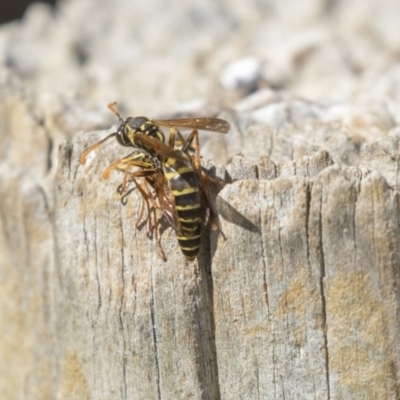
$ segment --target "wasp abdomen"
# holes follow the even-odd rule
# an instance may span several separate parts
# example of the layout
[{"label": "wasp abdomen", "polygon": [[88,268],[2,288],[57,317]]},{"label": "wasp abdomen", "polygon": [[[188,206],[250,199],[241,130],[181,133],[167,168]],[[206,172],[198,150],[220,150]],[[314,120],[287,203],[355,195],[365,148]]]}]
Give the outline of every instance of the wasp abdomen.
[{"label": "wasp abdomen", "polygon": [[200,245],[201,235],[201,224],[198,224],[195,232],[193,232],[191,236],[185,236],[177,235],[178,242],[182,252],[188,261],[193,261],[196,257],[198,253]]},{"label": "wasp abdomen", "polygon": [[164,171],[166,178],[169,183],[170,189],[175,201],[175,208],[180,224],[180,230],[177,234],[178,242],[183,253],[188,260],[194,260],[199,250],[201,235],[202,214],[199,187],[195,171],[189,164],[175,159],[166,159],[164,166]]}]

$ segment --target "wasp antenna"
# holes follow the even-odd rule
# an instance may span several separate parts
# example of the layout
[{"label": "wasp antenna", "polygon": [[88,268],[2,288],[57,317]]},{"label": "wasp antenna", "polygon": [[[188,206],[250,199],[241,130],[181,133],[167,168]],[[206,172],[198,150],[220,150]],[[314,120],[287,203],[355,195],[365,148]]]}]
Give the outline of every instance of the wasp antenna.
[{"label": "wasp antenna", "polygon": [[91,152],[98,147],[108,139],[117,135],[117,132],[114,132],[98,142],[97,142],[88,148],[81,154],[80,158],[80,162],[83,166],[86,162],[86,159],[89,153]]},{"label": "wasp antenna", "polygon": [[108,104],[108,108],[119,118],[120,123],[122,123],[124,121],[120,115],[115,108],[115,107],[117,103],[116,102],[112,102]]}]

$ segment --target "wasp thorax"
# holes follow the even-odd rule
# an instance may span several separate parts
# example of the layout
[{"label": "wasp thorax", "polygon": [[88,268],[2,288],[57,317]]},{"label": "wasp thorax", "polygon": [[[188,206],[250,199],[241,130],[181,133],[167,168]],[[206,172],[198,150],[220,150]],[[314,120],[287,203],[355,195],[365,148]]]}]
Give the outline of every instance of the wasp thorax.
[{"label": "wasp thorax", "polygon": [[159,126],[154,123],[152,119],[146,117],[140,116],[141,117],[129,118],[125,121],[125,131],[126,135],[134,133],[139,133],[147,135],[157,139],[165,143],[165,138],[163,133]]},{"label": "wasp thorax", "polygon": [[132,117],[128,118],[125,122],[128,128],[129,128],[136,131],[143,131],[145,126],[148,124],[151,124],[151,122],[148,118],[142,116],[133,118]]}]

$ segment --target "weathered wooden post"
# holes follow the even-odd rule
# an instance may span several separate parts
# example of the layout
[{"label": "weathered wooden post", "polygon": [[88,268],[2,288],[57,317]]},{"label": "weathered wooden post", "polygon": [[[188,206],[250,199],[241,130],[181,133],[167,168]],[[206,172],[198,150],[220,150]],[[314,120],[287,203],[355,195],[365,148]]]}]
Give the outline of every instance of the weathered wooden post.
[{"label": "weathered wooden post", "polygon": [[234,181],[221,191],[217,200],[226,240],[214,232],[205,232],[200,254],[196,262],[188,263],[179,251],[173,229],[162,231],[162,242],[168,259],[165,263],[157,255],[155,244],[134,226],[139,204],[139,195],[134,191],[123,206],[116,190],[121,178],[116,172],[107,182],[100,177],[104,168],[122,152],[117,145],[98,149],[85,166],[79,165],[79,155],[86,146],[104,136],[104,132],[89,134],[82,132],[60,142],[57,129],[48,132],[34,119],[25,99],[8,95],[2,102],[3,121],[1,179],[1,345],[4,395],[11,399],[16,391],[23,398],[202,398],[206,399],[267,398],[347,398],[362,397],[395,398],[398,389],[399,303],[399,194],[379,173],[336,164],[325,150],[284,165],[264,157],[256,165],[240,157],[232,159],[230,174]]}]

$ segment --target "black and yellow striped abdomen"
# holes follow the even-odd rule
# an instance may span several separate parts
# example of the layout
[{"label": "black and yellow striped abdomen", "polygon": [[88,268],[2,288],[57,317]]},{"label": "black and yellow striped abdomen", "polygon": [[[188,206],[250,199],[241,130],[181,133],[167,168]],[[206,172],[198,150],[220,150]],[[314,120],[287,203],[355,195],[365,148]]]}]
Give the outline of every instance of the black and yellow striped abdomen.
[{"label": "black and yellow striped abdomen", "polygon": [[198,254],[201,237],[202,214],[199,187],[196,174],[191,164],[189,159],[185,160],[175,159],[170,158],[164,161],[164,173],[175,201],[175,207],[180,226],[177,230],[177,239],[182,252],[189,261],[194,260]]}]

